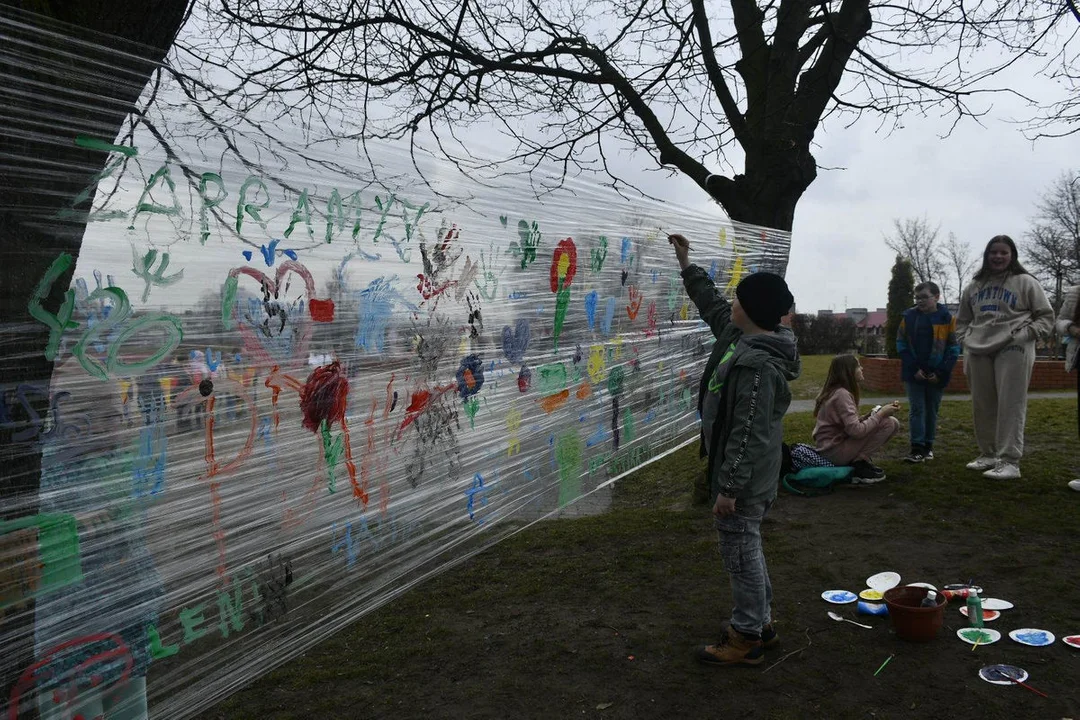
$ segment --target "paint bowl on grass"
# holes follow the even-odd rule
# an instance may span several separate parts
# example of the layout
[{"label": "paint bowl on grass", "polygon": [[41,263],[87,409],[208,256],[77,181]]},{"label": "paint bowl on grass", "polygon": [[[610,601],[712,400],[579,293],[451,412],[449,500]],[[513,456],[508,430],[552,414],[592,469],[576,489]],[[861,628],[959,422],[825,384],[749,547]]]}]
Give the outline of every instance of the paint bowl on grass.
[{"label": "paint bowl on grass", "polygon": [[944,612],[948,602],[939,592],[936,596],[937,604],[933,607],[922,607],[921,603],[928,593],[928,588],[904,586],[890,589],[884,593],[884,599],[888,609],[894,631],[899,638],[914,642],[928,642],[934,640],[943,623]]}]

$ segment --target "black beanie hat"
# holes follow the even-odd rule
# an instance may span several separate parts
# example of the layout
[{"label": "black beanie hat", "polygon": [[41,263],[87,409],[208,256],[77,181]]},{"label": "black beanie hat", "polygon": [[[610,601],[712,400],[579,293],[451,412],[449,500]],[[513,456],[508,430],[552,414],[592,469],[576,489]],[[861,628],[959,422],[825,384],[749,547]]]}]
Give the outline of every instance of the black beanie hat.
[{"label": "black beanie hat", "polygon": [[794,303],[794,299],[784,279],[778,275],[766,272],[758,272],[745,277],[736,288],[736,295],[742,309],[753,323],[764,330],[772,330],[779,324],[782,317],[788,314]]}]

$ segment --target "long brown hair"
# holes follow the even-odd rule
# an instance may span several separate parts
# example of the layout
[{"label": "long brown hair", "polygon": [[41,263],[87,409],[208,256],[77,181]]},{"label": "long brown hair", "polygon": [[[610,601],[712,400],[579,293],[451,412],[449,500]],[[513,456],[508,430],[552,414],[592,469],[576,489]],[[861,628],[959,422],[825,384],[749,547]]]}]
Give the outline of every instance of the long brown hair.
[{"label": "long brown hair", "polygon": [[981,281],[993,274],[989,261],[989,253],[993,245],[998,244],[1004,244],[1010,249],[1011,257],[1010,264],[1006,269],[1006,273],[1014,275],[1030,274],[1018,260],[1018,252],[1016,244],[1012,238],[1006,235],[996,235],[987,244],[983,253],[981,266],[972,278],[976,281]]},{"label": "long brown hair", "polygon": [[858,358],[851,354],[842,354],[834,357],[830,365],[825,383],[815,402],[814,415],[816,417],[822,405],[839,389],[844,389],[851,393],[857,407],[860,401],[860,390],[856,375],[859,364]]}]

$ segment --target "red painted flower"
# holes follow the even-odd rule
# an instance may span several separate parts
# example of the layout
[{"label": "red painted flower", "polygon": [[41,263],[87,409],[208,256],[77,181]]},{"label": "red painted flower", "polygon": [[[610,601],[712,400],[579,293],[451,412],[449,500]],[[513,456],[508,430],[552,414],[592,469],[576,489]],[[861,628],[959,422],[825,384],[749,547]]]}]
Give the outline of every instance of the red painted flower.
[{"label": "red painted flower", "polygon": [[550,288],[552,292],[557,292],[560,288],[560,280],[562,289],[568,288],[572,282],[577,268],[577,258],[576,247],[571,237],[559,242],[554,252],[550,272]]},{"label": "red painted flower", "polygon": [[308,378],[300,394],[300,405],[303,412],[303,426],[313,432],[318,432],[323,421],[327,421],[328,425],[344,421],[349,385],[344,369],[337,360],[330,364],[315,369]]}]

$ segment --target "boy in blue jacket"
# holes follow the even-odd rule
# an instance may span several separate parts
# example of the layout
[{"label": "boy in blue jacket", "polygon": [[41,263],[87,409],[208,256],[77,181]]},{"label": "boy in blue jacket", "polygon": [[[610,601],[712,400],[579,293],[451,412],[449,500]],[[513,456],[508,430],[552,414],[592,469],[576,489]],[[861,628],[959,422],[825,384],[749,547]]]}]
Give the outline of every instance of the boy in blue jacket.
[{"label": "boy in blue jacket", "polygon": [[702,424],[702,451],[708,455],[708,470],[715,521],[723,564],[730,577],[734,605],[729,622],[720,640],[699,650],[698,660],[713,665],[760,665],[764,660],[764,650],[779,642],[771,618],[772,589],[762,549],[761,522],[776,496],[781,465],[782,421],[792,398],[788,382],[798,376],[801,365],[793,333],[779,324],[795,302],[782,276],[764,272],[748,275],[737,287],[733,304],[726,300],[703,269],[688,262],[689,242],[682,235],[671,235],[668,240],[674,247],[686,291],[717,339],[700,382],[699,408]]},{"label": "boy in blue jacket", "polygon": [[910,405],[909,418],[911,451],[904,461],[912,463],[920,463],[932,459],[938,412],[944,391],[960,353],[960,346],[956,333],[956,320],[945,306],[939,303],[940,289],[934,282],[923,282],[915,287],[915,306],[905,311],[898,329],[896,343],[902,363],[902,375]]}]

